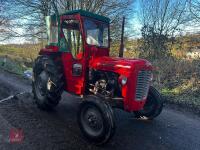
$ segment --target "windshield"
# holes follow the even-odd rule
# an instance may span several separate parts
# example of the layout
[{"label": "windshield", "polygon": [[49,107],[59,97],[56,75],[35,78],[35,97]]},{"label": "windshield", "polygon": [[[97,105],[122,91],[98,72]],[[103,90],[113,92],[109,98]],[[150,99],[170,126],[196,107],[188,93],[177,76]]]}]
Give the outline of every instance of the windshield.
[{"label": "windshield", "polygon": [[98,46],[101,47],[106,47],[110,46],[108,44],[108,25],[103,23],[98,22],[93,20],[87,19],[85,19],[84,22],[84,26],[86,34],[86,38],[87,44],[92,45]]}]

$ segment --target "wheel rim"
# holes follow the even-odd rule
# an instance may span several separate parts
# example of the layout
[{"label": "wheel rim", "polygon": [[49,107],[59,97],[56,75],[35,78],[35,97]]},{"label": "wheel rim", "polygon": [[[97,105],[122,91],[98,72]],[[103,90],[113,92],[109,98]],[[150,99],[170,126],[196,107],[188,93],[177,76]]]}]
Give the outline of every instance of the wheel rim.
[{"label": "wheel rim", "polygon": [[101,114],[96,107],[91,106],[87,106],[89,107],[84,108],[81,115],[81,122],[84,129],[86,133],[90,135],[91,136],[96,137],[100,135],[103,131],[103,119]]},{"label": "wheel rim", "polygon": [[47,73],[44,71],[42,71],[36,78],[35,84],[36,88],[35,88],[37,95],[41,98],[45,96],[47,91],[47,87],[48,77]]}]

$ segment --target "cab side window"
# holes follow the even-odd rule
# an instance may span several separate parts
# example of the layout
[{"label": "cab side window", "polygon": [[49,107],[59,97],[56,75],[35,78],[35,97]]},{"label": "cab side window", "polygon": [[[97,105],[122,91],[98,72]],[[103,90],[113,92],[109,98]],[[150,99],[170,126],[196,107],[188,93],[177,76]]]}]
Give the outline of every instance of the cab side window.
[{"label": "cab side window", "polygon": [[81,59],[83,56],[83,45],[82,36],[80,30],[79,22],[76,20],[65,20],[62,24],[62,29],[65,39],[66,45],[66,49],[71,52],[72,55],[74,59]]},{"label": "cab side window", "polygon": [[57,44],[58,42],[58,22],[56,16],[48,16],[44,19],[46,19],[47,29],[48,43],[49,44],[54,44],[52,43]]}]

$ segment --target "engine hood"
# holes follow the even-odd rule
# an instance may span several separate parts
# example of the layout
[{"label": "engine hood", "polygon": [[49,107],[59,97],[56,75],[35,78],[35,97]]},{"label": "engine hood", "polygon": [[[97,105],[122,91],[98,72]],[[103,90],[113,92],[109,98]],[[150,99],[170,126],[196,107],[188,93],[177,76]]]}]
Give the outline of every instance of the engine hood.
[{"label": "engine hood", "polygon": [[115,72],[119,74],[128,74],[135,70],[135,69],[144,68],[145,68],[151,71],[152,67],[151,63],[146,60],[142,59],[129,59],[125,58],[113,57],[104,56],[102,57],[94,58],[90,63],[90,67],[99,70],[110,71]]}]

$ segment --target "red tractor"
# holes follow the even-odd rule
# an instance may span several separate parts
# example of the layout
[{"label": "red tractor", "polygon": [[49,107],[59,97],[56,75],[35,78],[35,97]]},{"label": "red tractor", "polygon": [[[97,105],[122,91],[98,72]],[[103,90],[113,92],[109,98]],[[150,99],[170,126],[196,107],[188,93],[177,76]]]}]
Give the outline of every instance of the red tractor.
[{"label": "red tractor", "polygon": [[46,18],[47,23],[48,41],[48,46],[40,50],[38,58],[35,61],[33,68],[33,83],[32,81],[34,97],[39,108],[44,109],[52,109],[57,105],[61,99],[61,94],[65,91],[80,96],[83,100],[79,107],[78,116],[78,123],[83,134],[89,141],[95,144],[102,144],[107,142],[113,135],[115,131],[115,125],[112,108],[119,108],[129,112],[134,112],[136,117],[144,117],[148,119],[152,119],[158,116],[162,112],[163,103],[160,95],[158,91],[150,85],[152,80],[152,64],[146,60],[142,59],[113,58],[109,56],[110,41],[109,18],[81,10],[73,10],[60,15],[53,15]]}]

